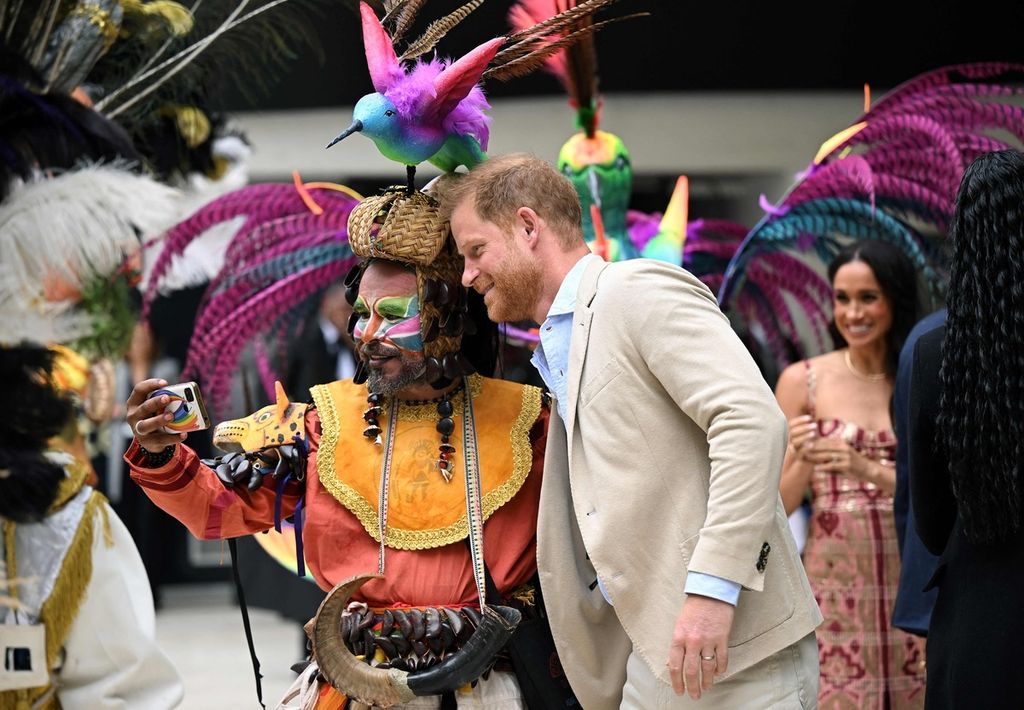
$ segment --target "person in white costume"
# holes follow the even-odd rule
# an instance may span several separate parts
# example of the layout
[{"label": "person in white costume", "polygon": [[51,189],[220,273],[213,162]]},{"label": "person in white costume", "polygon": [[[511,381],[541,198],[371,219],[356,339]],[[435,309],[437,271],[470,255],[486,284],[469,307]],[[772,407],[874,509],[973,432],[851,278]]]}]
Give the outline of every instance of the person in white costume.
[{"label": "person in white costume", "polygon": [[68,454],[46,453],[47,441],[67,423],[71,405],[53,389],[50,372],[53,353],[37,346],[0,347],[0,408],[6,413],[0,426],[0,526],[3,532],[0,566],[0,708],[18,710],[61,708],[97,710],[133,708],[156,710],[176,707],[184,692],[178,673],[156,644],[153,602],[144,568],[129,533],[102,495],[84,483],[85,469]]}]

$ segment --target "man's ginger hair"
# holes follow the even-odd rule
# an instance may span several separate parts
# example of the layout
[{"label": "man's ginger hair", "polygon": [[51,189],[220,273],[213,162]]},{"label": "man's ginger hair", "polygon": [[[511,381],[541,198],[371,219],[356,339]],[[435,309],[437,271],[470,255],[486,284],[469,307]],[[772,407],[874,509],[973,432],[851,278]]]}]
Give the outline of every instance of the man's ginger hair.
[{"label": "man's ginger hair", "polygon": [[530,207],[551,227],[562,247],[568,249],[578,246],[583,240],[580,202],[572,183],[547,161],[525,153],[514,153],[488,159],[457,179],[446,179],[442,189],[438,190],[443,218],[449,219],[457,206],[464,201],[471,200],[478,216],[505,229],[511,228],[517,210],[522,207]]}]

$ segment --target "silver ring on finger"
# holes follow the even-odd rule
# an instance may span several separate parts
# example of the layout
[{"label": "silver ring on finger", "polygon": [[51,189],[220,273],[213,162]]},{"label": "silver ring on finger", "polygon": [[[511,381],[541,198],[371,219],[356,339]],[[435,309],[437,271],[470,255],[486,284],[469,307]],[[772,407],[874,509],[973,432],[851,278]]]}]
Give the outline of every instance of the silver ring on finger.
[{"label": "silver ring on finger", "polygon": [[715,654],[707,655],[707,656],[702,654],[701,657],[700,655],[702,661],[711,662],[716,660],[716,656]]},{"label": "silver ring on finger", "polygon": [[141,421],[135,423],[133,427],[136,436],[144,436],[145,434],[141,432],[138,428],[138,427],[141,422]]}]

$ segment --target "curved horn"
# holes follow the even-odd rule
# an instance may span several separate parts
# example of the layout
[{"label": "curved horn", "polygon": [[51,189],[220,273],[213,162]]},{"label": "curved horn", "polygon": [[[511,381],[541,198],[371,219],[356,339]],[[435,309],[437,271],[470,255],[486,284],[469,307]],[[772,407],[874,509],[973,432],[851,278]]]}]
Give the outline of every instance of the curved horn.
[{"label": "curved horn", "polygon": [[374,707],[387,708],[393,705],[409,702],[416,696],[407,683],[408,673],[396,669],[380,670],[356,659],[344,644],[341,633],[341,616],[352,594],[368,581],[383,576],[374,574],[355,576],[337,585],[322,602],[314,619],[312,641],[314,657],[322,674],[332,686],[352,700]]},{"label": "curved horn", "polygon": [[413,693],[418,696],[435,695],[464,685],[480,677],[488,668],[494,656],[508,641],[522,617],[519,611],[509,607],[488,605],[483,608],[482,621],[473,634],[459,650],[437,665],[408,676],[405,680]]},{"label": "curved horn", "polygon": [[484,606],[480,625],[461,648],[438,665],[413,674],[395,669],[379,670],[356,659],[346,646],[342,637],[341,616],[352,594],[369,580],[382,577],[375,574],[353,577],[337,585],[322,603],[313,622],[313,655],[322,674],[333,687],[351,699],[371,706],[385,708],[412,700],[416,696],[436,695],[462,686],[480,677],[489,666],[494,656],[507,642],[521,619],[520,611],[506,606]]}]

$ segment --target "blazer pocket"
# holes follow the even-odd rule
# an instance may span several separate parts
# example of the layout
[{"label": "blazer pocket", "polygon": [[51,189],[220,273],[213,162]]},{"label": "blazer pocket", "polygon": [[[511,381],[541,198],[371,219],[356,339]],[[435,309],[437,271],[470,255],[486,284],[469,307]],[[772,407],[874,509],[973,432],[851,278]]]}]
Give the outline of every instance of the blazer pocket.
[{"label": "blazer pocket", "polygon": [[679,544],[683,565],[688,571],[691,558],[700,536],[698,532],[685,539]]},{"label": "blazer pocket", "polygon": [[580,391],[579,402],[580,406],[586,406],[601,393],[603,389],[622,373],[622,368],[616,360],[609,360],[602,365],[593,375],[588,377],[587,381],[583,384]]}]

